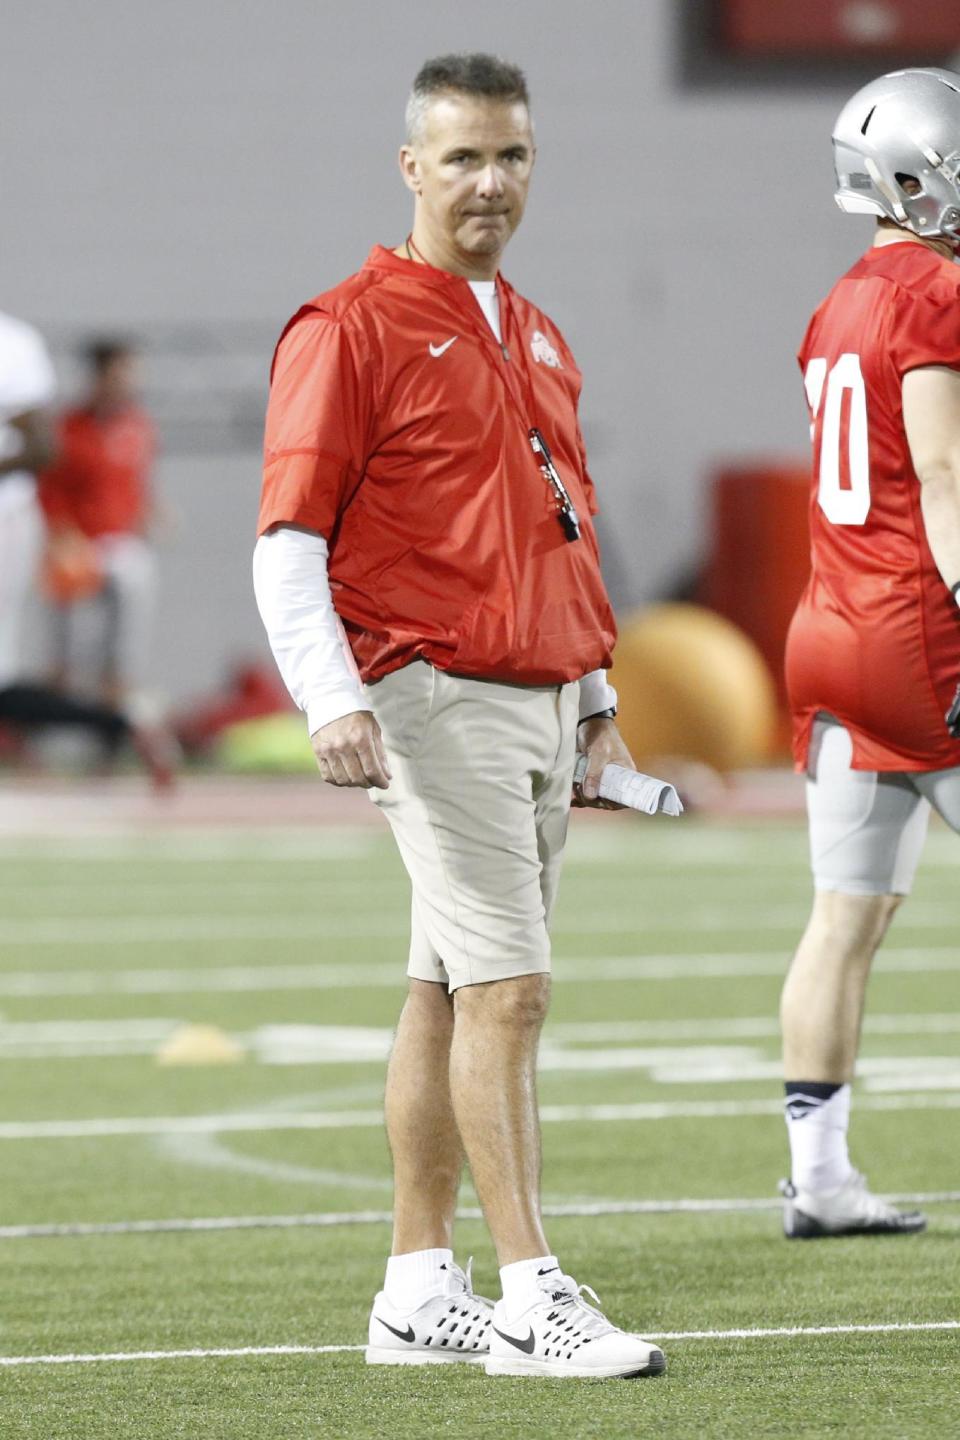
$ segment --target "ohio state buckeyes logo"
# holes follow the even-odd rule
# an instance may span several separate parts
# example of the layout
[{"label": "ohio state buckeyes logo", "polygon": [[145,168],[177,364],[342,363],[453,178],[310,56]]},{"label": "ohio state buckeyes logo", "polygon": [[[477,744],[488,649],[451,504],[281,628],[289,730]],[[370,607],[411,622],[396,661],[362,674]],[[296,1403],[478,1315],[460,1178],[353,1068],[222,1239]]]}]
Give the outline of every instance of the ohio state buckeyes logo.
[{"label": "ohio state buckeyes logo", "polygon": [[562,368],[561,360],[556,350],[544,334],[538,330],[534,330],[531,342],[531,352],[535,362],[545,364],[552,368]]}]

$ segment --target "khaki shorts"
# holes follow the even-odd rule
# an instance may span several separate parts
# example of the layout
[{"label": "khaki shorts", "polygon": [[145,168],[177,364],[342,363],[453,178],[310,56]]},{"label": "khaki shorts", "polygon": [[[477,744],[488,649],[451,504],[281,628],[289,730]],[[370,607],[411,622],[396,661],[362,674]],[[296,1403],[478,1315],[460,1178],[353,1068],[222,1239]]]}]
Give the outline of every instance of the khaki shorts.
[{"label": "khaki shorts", "polygon": [[550,970],[549,917],[556,893],[569,814],[578,712],[578,686],[522,687],[451,676],[418,660],[366,689],[381,728],[393,777],[388,790],[368,792],[389,820],[412,884],[412,928],[408,976],[456,988]]}]

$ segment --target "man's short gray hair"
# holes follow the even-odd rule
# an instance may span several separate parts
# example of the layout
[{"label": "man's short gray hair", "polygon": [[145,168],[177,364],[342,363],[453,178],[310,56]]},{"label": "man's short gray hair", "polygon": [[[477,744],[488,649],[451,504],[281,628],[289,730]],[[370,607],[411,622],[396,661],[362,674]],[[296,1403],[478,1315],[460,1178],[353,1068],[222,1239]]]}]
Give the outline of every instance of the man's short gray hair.
[{"label": "man's short gray hair", "polygon": [[424,118],[432,101],[442,94],[453,93],[510,102],[521,102],[529,107],[529,95],[525,75],[519,67],[490,54],[482,53],[457,53],[437,57],[425,62],[416,76],[406,107],[406,130],[408,143],[414,144],[421,138]]}]

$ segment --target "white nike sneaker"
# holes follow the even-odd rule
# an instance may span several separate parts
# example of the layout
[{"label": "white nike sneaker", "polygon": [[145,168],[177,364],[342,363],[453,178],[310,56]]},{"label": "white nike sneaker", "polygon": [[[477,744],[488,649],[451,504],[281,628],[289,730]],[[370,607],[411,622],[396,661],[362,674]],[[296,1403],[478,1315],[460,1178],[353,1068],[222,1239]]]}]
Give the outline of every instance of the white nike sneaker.
[{"label": "white nike sneaker", "polygon": [[411,1365],[439,1364],[455,1362],[478,1364],[486,1360],[489,1350],[490,1326],[494,1308],[493,1302],[472,1292],[472,1258],[465,1272],[453,1264],[444,1267],[448,1272],[444,1291],[430,1298],[413,1312],[399,1312],[391,1305],[382,1291],[376,1296],[371,1314],[365,1356],[367,1364]]},{"label": "white nike sneaker", "polygon": [[779,1186],[784,1199],[784,1233],[788,1239],[804,1239],[861,1234],[907,1234],[920,1232],[926,1228],[926,1216],[920,1211],[902,1212],[869,1191],[864,1176],[855,1170],[844,1185],[832,1191],[804,1191],[797,1189],[790,1180],[783,1180]]},{"label": "white nike sneaker", "polygon": [[[519,1316],[508,1319],[502,1300],[495,1305],[486,1370],[489,1375],[533,1375],[563,1378],[629,1378],[661,1374],[667,1363],[661,1348],[612,1324],[599,1309],[599,1300],[594,1291],[558,1271],[540,1278],[541,1299]],[[586,1293],[596,1303],[596,1307],[582,1298]]]}]

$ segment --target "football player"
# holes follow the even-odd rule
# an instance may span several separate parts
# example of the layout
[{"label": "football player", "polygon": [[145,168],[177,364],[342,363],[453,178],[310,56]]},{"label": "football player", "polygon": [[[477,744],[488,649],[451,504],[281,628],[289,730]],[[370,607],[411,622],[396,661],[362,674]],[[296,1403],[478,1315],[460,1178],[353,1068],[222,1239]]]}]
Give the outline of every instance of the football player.
[{"label": "football player", "polygon": [[23,676],[22,637],[23,614],[40,558],[43,524],[36,498],[35,473],[53,457],[51,407],[55,386],[54,372],[41,336],[32,326],[0,312],[0,724],[29,732],[52,725],[78,728],[97,735],[110,751],[127,742],[134,748],[159,789],[172,784],[177,750],[164,726],[131,717],[125,710],[56,692]]},{"label": "football player", "polygon": [[[144,661],[148,658],[156,587],[156,564],[147,533],[155,514],[150,479],[156,448],[156,427],[139,400],[139,356],[132,342],[108,335],[89,344],[83,351],[90,379],[83,400],[59,418],[56,461],[38,477],[38,490],[49,532],[48,559],[53,562],[61,550],[70,559],[87,551],[87,565],[94,575],[77,597],[68,592],[55,595],[53,635],[58,688],[64,688],[79,654],[94,662],[100,698],[108,705],[125,706],[138,696],[144,681]],[[82,643],[90,622],[94,621],[94,646]]]},{"label": "football player", "polygon": [[960,274],[954,264],[960,239],[960,75],[937,69],[904,69],[867,84],[844,106],[833,131],[838,203],[844,212],[878,217],[872,247],[836,284],[809,323],[799,354],[811,423],[813,472],[810,512],[812,573],[791,625],[786,660],[797,768],[805,771],[815,897],[811,916],[785,983],[781,1007],[792,1180],[785,1182],[784,1232],[792,1239],[854,1233],[906,1234],[925,1228],[920,1212],[902,1213],[873,1194],[850,1161],[847,1145],[850,1093],[870,964],[898,906],[911,889],[932,805],[954,831],[960,828]]}]

